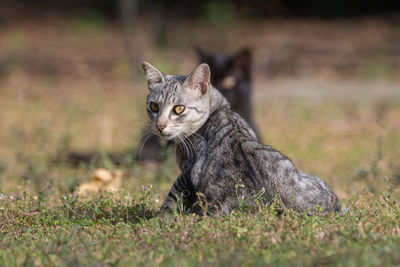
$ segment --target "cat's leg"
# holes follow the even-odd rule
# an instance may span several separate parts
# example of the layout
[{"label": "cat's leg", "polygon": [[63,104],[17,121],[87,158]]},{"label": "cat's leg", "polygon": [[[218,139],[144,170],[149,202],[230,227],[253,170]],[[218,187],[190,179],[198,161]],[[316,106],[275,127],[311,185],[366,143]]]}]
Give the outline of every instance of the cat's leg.
[{"label": "cat's leg", "polygon": [[341,211],[341,205],[339,200],[331,187],[324,181],[320,178],[316,176],[299,172],[302,178],[309,183],[312,190],[308,190],[309,202],[310,203],[306,203],[313,208],[316,206],[318,206],[324,209],[324,211],[329,212],[335,211],[337,212]]},{"label": "cat's leg", "polygon": [[318,177],[300,172],[297,172],[297,174],[291,173],[290,178],[280,181],[280,188],[281,190],[280,195],[287,208],[291,208],[301,212],[305,211],[313,213],[313,212],[317,211],[316,207],[322,208],[324,212],[340,211],[341,207],[340,203],[336,195],[333,191],[330,186],[326,184],[323,180]]},{"label": "cat's leg", "polygon": [[170,190],[168,195],[164,201],[160,209],[161,212],[172,213],[176,211],[184,211],[192,207],[195,200],[195,194],[194,196],[193,186],[190,179],[190,174],[182,173],[175,181]]}]

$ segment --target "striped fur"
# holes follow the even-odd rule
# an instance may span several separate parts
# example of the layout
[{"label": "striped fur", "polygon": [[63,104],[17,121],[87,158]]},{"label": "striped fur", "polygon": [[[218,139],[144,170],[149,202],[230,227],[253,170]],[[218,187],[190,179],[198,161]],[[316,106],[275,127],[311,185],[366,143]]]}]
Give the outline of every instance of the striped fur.
[{"label": "striped fur", "polygon": [[[169,116],[169,122],[179,135],[172,139],[177,143],[176,148],[177,161],[182,172],[173,185],[161,208],[165,212],[172,212],[176,210],[177,206],[182,207],[187,211],[198,213],[221,214],[227,215],[239,207],[239,203],[242,199],[252,204],[256,195],[265,202],[269,204],[275,198],[279,199],[282,206],[301,212],[306,211],[315,211],[317,206],[327,211],[340,211],[341,207],[339,200],[333,191],[326,183],[316,176],[305,174],[296,169],[290,159],[271,147],[266,145],[260,144],[255,133],[241,116],[231,110],[227,100],[205,80],[208,89],[204,95],[194,93],[186,81],[195,75],[203,75],[196,72],[197,68],[190,76],[169,76],[162,74],[166,82],[149,85],[150,91],[147,101],[157,101],[162,109],[159,115],[148,110],[154,124],[166,113],[171,114],[167,108],[177,104],[187,106],[187,113],[179,117]],[[174,128],[173,124],[186,126],[183,128]],[[159,134],[154,127],[153,132]]]}]

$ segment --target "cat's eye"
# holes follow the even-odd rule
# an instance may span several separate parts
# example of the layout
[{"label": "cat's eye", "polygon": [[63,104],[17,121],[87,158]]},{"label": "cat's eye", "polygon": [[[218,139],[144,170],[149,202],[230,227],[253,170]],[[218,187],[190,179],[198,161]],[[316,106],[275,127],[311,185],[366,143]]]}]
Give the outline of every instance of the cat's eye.
[{"label": "cat's eye", "polygon": [[157,103],[153,102],[150,102],[150,107],[151,111],[155,112],[156,114],[159,110],[159,107]]},{"label": "cat's eye", "polygon": [[226,89],[231,89],[235,86],[237,82],[235,77],[233,76],[226,76],[222,81],[222,86]]},{"label": "cat's eye", "polygon": [[183,105],[178,105],[173,108],[174,113],[178,115],[182,113],[185,109],[185,106]]}]

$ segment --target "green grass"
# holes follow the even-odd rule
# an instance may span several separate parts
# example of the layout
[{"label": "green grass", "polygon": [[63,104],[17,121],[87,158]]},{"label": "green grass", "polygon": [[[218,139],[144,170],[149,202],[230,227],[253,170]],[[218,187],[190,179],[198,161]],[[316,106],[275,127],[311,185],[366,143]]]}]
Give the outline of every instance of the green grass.
[{"label": "green grass", "polygon": [[[0,136],[8,142],[1,143],[0,158],[0,192],[6,197],[0,201],[0,266],[23,265],[35,266],[104,265],[116,265],[120,266],[141,265],[187,266],[198,265],[307,265],[376,266],[400,264],[400,209],[399,202],[400,168],[398,147],[400,142],[399,126],[400,102],[393,99],[374,101],[367,104],[357,100],[324,100],[314,103],[294,99],[262,100],[263,106],[257,105],[256,117],[266,142],[290,156],[301,169],[323,177],[336,191],[344,206],[349,207],[349,213],[340,215],[311,216],[289,212],[278,217],[273,207],[263,207],[235,212],[232,216],[211,218],[177,214],[165,217],[158,214],[158,210],[172,183],[179,172],[172,156],[162,165],[143,166],[128,159],[119,167],[127,173],[123,180],[122,191],[116,195],[99,195],[91,199],[79,200],[73,192],[79,184],[89,180],[93,170],[98,167],[118,168],[103,159],[91,165],[75,168],[54,160],[61,150],[81,149],[115,151],[135,146],[143,124],[143,92],[128,97],[131,88],[128,83],[116,92],[100,88],[94,97],[92,87],[85,82],[74,83],[77,87],[61,98],[45,80],[37,84],[32,80],[30,86],[34,88],[22,100],[12,93],[13,86],[7,83],[0,99],[3,117]],[[142,186],[152,184],[152,190],[143,190]],[[8,199],[11,192],[16,199]],[[69,88],[68,80],[63,85]]]},{"label": "green grass", "polygon": [[396,265],[400,263],[398,249],[400,245],[400,211],[398,199],[394,199],[389,192],[381,196],[364,195],[345,202],[350,206],[349,212],[343,215],[333,214],[321,216],[309,216],[288,211],[285,215],[277,216],[273,207],[259,207],[255,210],[234,213],[230,216],[213,218],[190,215],[181,215],[159,216],[153,193],[144,191],[135,197],[123,193],[117,197],[104,195],[82,202],[70,194],[54,196],[39,201],[26,196],[17,196],[18,200],[2,200],[0,218],[1,239],[0,244],[0,262],[5,266],[22,265],[32,265],[43,266],[56,265],[65,266],[73,264],[88,265],[98,264],[126,266],[131,265],[200,265],[245,265],[249,266],[269,264],[280,265],[318,265],[322,264],[350,266]]},{"label": "green grass", "polygon": [[[398,145],[400,141],[397,118],[400,112],[400,105],[391,99],[383,109],[382,103],[365,105],[354,99],[352,109],[356,116],[343,116],[343,109],[349,104],[339,101],[333,104],[323,101],[313,104],[301,101],[283,100],[278,105],[272,100],[265,100],[271,104],[256,108],[259,112],[270,115],[258,120],[265,140],[291,157],[301,169],[319,175],[329,182],[338,194],[344,206],[349,208],[349,213],[312,216],[287,211],[284,215],[278,216],[273,206],[258,206],[253,209],[244,209],[226,217],[201,217],[179,214],[163,216],[157,211],[178,172],[172,156],[163,165],[143,166],[128,159],[119,168],[126,171],[121,192],[116,195],[103,194],[82,201],[73,192],[79,184],[89,180],[94,168],[104,166],[117,168],[104,161],[75,169],[54,159],[60,149],[72,149],[84,142],[90,148],[102,147],[106,150],[131,146],[130,136],[139,136],[141,127],[131,128],[141,112],[131,108],[128,103],[142,100],[142,96],[132,99],[127,98],[125,93],[118,94],[101,92],[94,98],[87,97],[85,104],[71,99],[60,99],[46,90],[47,100],[41,101],[40,93],[31,96],[32,102],[7,102],[13,110],[11,121],[3,120],[3,134],[9,142],[2,144],[1,159],[2,164],[0,193],[5,197],[0,202],[0,266],[23,265],[35,266],[104,265],[132,266],[137,265],[191,266],[196,265],[300,265],[387,266],[400,264],[400,218]],[[93,141],[94,134],[80,128],[97,130],[104,138]],[[77,108],[57,106],[62,101],[72,101]],[[111,125],[98,126],[105,118],[116,122]],[[25,124],[18,125],[16,118],[25,117],[29,118]],[[107,133],[125,138],[108,140]],[[51,113],[57,120],[42,122]],[[99,103],[103,99],[111,99],[110,103]],[[113,109],[116,105],[123,107],[117,111]],[[317,109],[319,113],[312,113],[310,109]],[[146,191],[141,185],[148,185]]]},{"label": "green grass", "polygon": [[[89,266],[120,266],[145,265],[182,266],[205,265],[211,266],[264,265],[290,266],[295,265],[376,266],[400,265],[400,151],[400,100],[398,96],[389,97],[382,87],[382,96],[369,98],[359,89],[359,95],[350,97],[343,90],[343,97],[314,99],[270,96],[257,78],[255,82],[255,118],[266,143],[288,155],[301,170],[320,176],[332,186],[345,207],[349,207],[349,213],[312,216],[287,211],[284,215],[278,216],[273,206],[260,206],[235,212],[228,217],[201,217],[178,214],[167,216],[159,215],[158,210],[172,183],[179,173],[173,157],[160,165],[140,165],[128,157],[121,166],[112,166],[106,157],[98,162],[74,168],[56,158],[65,150],[122,151],[137,146],[142,127],[147,122],[144,109],[145,82],[142,78],[131,81],[124,57],[115,34],[99,20],[94,19],[63,30],[39,27],[26,32],[21,25],[19,31],[3,34],[2,54],[12,55],[5,72],[0,75],[0,209],[0,266]],[[117,195],[103,194],[83,201],[73,194],[78,185],[91,179],[92,171],[98,167],[117,168],[125,170],[121,191]],[[19,63],[18,59],[37,53],[42,59],[53,58],[59,63],[60,72],[36,73]],[[156,55],[163,69],[179,72],[192,64],[185,61],[180,66],[170,55],[176,48],[167,51],[143,51],[147,56]],[[84,58],[98,59],[105,55],[112,55],[113,47],[117,56],[103,59],[112,63],[98,70],[86,66]],[[94,35],[85,34],[92,26],[97,29]],[[359,79],[362,90],[366,82]],[[79,59],[74,63],[64,59]],[[61,68],[65,62],[67,71]],[[143,190],[142,185],[152,189]],[[380,75],[382,79],[391,75]]]}]

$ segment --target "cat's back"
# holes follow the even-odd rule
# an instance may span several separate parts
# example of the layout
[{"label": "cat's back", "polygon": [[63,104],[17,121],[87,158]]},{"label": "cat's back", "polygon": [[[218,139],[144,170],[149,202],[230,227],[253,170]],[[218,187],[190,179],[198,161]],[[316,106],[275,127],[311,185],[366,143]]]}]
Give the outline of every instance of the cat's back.
[{"label": "cat's back", "polygon": [[236,203],[237,193],[237,187],[240,183],[245,189],[240,193],[245,197],[252,197],[253,193],[265,190],[264,196],[266,200],[272,200],[278,193],[286,206],[301,211],[318,205],[327,210],[340,210],[340,204],[332,189],[320,178],[299,172],[288,157],[269,146],[259,143],[255,133],[239,115],[227,108],[223,108],[212,115],[204,128],[200,132],[204,141],[192,170],[192,176],[198,190],[213,198],[224,200],[220,203]]},{"label": "cat's back", "polygon": [[252,128],[248,124],[240,115],[235,112],[231,110],[229,106],[224,106],[214,112],[211,115],[208,120],[198,132],[204,137],[205,137],[208,143],[213,144],[225,145],[232,142],[236,140],[250,140],[256,142],[258,142],[257,136]]},{"label": "cat's back", "polygon": [[341,207],[340,203],[336,195],[330,186],[319,177],[301,172],[297,169],[289,158],[277,150],[267,145],[260,144],[257,141],[244,139],[240,141],[240,150],[243,156],[242,158],[246,163],[246,168],[253,171],[245,171],[245,173],[250,173],[253,175],[245,175],[244,184],[256,192],[260,191],[262,187],[266,190],[265,195],[266,199],[270,200],[278,195],[286,207],[299,211],[314,210],[316,206],[322,207],[326,211],[340,211]]},{"label": "cat's back", "polygon": [[206,188],[220,186],[226,189],[233,188],[241,181],[246,182],[247,177],[255,177],[260,175],[258,171],[262,162],[255,162],[251,157],[257,157],[257,150],[268,150],[270,148],[259,143],[255,133],[241,116],[229,109],[229,107],[223,107],[211,115],[209,119],[194,137],[198,140],[191,142],[199,144],[196,150],[196,159],[192,167],[192,171],[191,175],[194,179],[194,183]]}]

